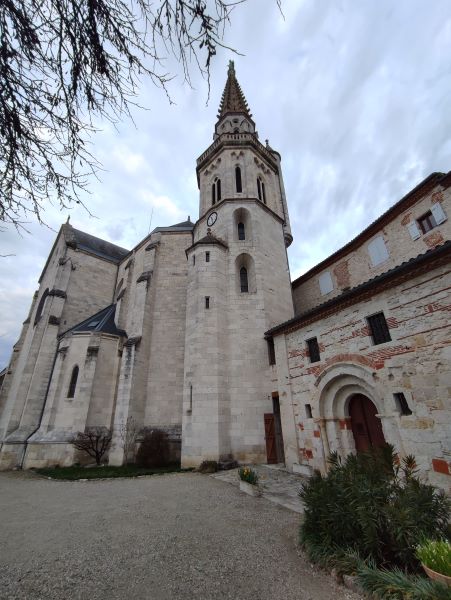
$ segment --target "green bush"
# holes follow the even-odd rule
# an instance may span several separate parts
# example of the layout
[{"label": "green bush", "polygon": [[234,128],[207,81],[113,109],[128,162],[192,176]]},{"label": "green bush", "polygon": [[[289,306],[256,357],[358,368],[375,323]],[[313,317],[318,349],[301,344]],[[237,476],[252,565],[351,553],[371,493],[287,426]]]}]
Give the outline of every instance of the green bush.
[{"label": "green bush", "polygon": [[416,554],[419,560],[426,566],[436,572],[447,576],[451,576],[451,545],[448,541],[442,540],[434,541],[428,540],[416,548]]},{"label": "green bush", "polygon": [[330,455],[330,471],[324,477],[319,472],[303,485],[299,494],[305,506],[305,517],[300,529],[300,539],[311,559],[327,565],[347,551],[353,550],[361,557],[372,560],[377,567],[394,567],[413,572],[420,571],[420,564],[415,554],[415,548],[423,539],[438,539],[444,537],[449,519],[449,502],[443,492],[421,482],[416,475],[414,457],[407,457],[399,463],[392,447],[388,445],[382,449],[348,456],[344,462],[337,454]]},{"label": "green bush", "polygon": [[170,452],[168,436],[166,432],[158,429],[153,429],[146,433],[141,443],[136,456],[136,464],[141,467],[151,468],[168,466],[170,463]]}]

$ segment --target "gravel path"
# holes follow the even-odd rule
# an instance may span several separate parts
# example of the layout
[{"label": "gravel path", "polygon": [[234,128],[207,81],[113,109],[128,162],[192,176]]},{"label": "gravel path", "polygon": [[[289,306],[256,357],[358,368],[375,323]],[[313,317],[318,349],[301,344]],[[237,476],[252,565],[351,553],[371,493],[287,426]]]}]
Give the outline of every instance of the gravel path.
[{"label": "gravel path", "polygon": [[335,584],[329,575],[315,570],[296,550],[296,541],[299,516],[266,500],[246,496],[233,487],[210,477],[196,474],[177,474],[145,478],[83,482],[55,482],[20,473],[0,473],[0,599],[90,599],[208,600],[212,599],[251,600],[356,600],[358,596]]}]

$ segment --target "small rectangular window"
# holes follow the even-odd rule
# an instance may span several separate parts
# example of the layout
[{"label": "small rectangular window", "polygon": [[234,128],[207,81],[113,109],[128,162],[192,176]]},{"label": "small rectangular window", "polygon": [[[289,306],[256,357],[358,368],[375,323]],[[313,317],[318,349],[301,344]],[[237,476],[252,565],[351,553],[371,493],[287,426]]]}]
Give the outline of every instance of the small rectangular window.
[{"label": "small rectangular window", "polygon": [[325,295],[329,293],[333,290],[333,283],[331,275],[329,271],[326,271],[319,276],[319,284],[321,292],[321,295]]},{"label": "small rectangular window", "polygon": [[305,404],[305,409],[306,417],[309,419],[313,418],[311,404]]},{"label": "small rectangular window", "polygon": [[210,308],[210,297],[205,297],[205,308],[208,309]]},{"label": "small rectangular window", "polygon": [[311,363],[320,361],[321,360],[320,356],[320,352],[318,342],[316,337],[310,339],[306,341],[308,347],[308,351]]},{"label": "small rectangular window", "polygon": [[210,252],[206,252],[206,262],[210,262]]},{"label": "small rectangular window", "polygon": [[380,344],[391,341],[391,338],[388,326],[383,311],[374,315],[367,317],[367,320],[372,338],[375,345]]},{"label": "small rectangular window", "polygon": [[437,223],[431,211],[428,211],[428,212],[421,216],[417,221],[423,234],[427,233],[428,232],[437,226]]},{"label": "small rectangular window", "polygon": [[273,338],[269,338],[271,339],[267,339],[268,355],[269,363],[270,365],[274,365],[276,364],[275,351],[274,342]]},{"label": "small rectangular window", "polygon": [[406,416],[413,414],[410,408],[405,397],[404,393],[400,392],[392,394],[394,395],[395,404],[401,415]]}]

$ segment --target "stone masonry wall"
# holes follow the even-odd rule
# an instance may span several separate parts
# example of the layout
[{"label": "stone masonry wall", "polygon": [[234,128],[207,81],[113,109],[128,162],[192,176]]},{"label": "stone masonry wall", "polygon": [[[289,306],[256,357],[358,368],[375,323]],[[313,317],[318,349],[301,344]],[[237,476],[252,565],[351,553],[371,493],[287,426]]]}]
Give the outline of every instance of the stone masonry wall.
[{"label": "stone masonry wall", "polygon": [[[440,186],[436,186],[432,191],[426,194],[413,205],[372,236],[369,240],[365,241],[355,250],[351,251],[345,256],[338,259],[333,263],[324,267],[322,271],[317,271],[300,284],[293,286],[293,295],[297,315],[338,295],[348,288],[352,288],[396,266],[409,259],[419,255],[451,238],[451,187],[444,190]],[[408,225],[426,213],[438,201],[441,205],[449,219],[414,241],[411,236],[408,229]],[[371,262],[368,247],[377,236],[382,236],[389,255],[387,259],[374,267]],[[319,284],[319,278],[324,272],[329,272],[333,283],[333,290],[322,296]]]},{"label": "stone masonry wall", "polygon": [[[275,338],[285,445],[291,468],[307,472],[311,468],[325,469],[325,458],[330,451],[337,450],[342,456],[355,449],[348,409],[349,398],[356,393],[364,394],[375,404],[381,421],[386,441],[394,445],[401,455],[414,454],[419,466],[431,483],[450,489],[451,476],[451,347],[450,342],[451,280],[449,267],[440,267],[375,295],[370,299],[342,309],[338,307],[335,314]],[[378,345],[373,344],[366,317],[380,311],[384,312],[392,340]],[[305,340],[317,336],[321,360],[314,363],[310,362]],[[404,395],[413,414],[401,415],[393,394],[400,392]],[[311,417],[306,404],[311,406]]]}]

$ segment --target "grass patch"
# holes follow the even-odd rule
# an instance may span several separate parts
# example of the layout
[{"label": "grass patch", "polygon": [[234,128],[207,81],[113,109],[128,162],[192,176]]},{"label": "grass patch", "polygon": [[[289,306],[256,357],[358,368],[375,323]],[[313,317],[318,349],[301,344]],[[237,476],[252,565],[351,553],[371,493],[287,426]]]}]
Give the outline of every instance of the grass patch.
[{"label": "grass patch", "polygon": [[193,470],[192,468],[182,468],[178,465],[156,468],[139,467],[134,465],[129,465],[125,466],[113,466],[85,467],[77,466],[54,468],[47,468],[33,469],[36,473],[53,479],[64,480],[95,479],[130,477],[157,475],[161,475],[169,473],[176,473],[189,472]]}]

